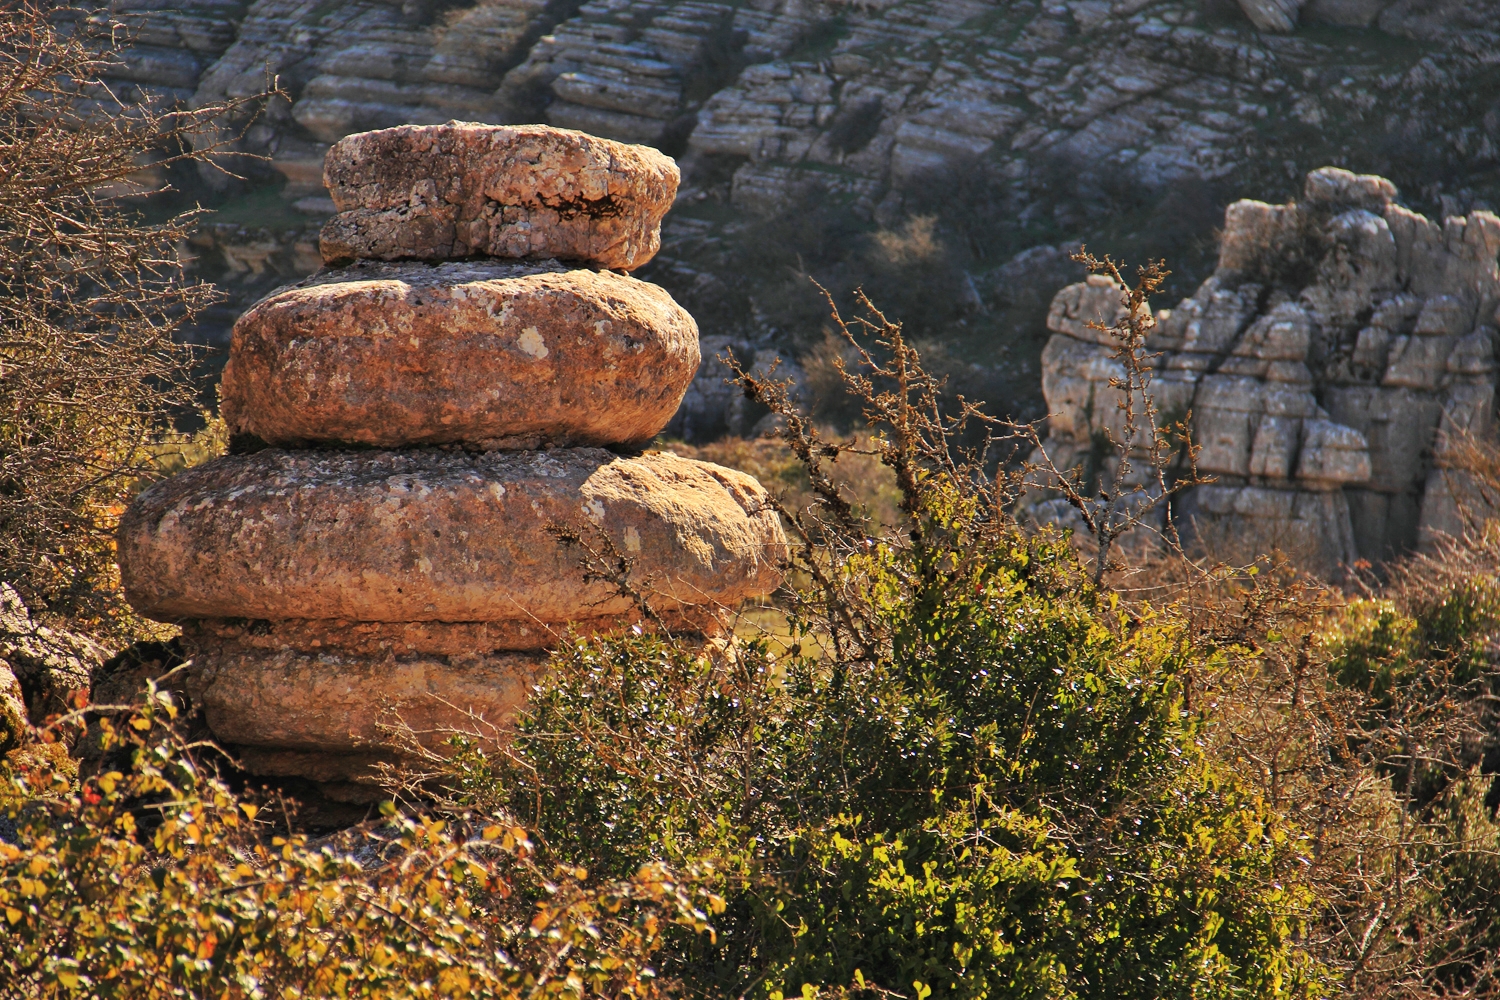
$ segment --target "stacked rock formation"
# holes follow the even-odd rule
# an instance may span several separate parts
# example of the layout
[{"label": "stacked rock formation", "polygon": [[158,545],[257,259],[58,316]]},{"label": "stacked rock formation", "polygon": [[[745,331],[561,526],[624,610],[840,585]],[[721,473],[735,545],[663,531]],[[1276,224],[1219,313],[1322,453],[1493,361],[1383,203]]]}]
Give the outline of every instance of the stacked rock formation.
[{"label": "stacked rock formation", "polygon": [[[1200,537],[1239,534],[1258,545],[1278,544],[1318,569],[1389,558],[1435,537],[1464,531],[1463,506],[1482,501],[1452,460],[1467,440],[1494,434],[1496,309],[1500,302],[1500,217],[1482,210],[1436,223],[1395,203],[1396,188],[1383,178],[1327,168],[1308,174],[1302,200],[1284,206],[1241,200],[1226,210],[1218,269],[1189,300],[1162,314],[1149,348],[1159,353],[1153,391],[1164,416],[1191,415],[1199,469],[1217,482],[1194,488],[1174,506],[1180,529]],[[1062,468],[1086,459],[1101,435],[1120,419],[1109,377],[1122,374],[1089,320],[1113,323],[1122,310],[1120,289],[1097,277],[1058,292],[1048,320],[1054,335],[1044,351],[1044,390],[1051,415],[1048,451]],[[1037,505],[1043,518],[1063,519],[1057,500]]]},{"label": "stacked rock formation", "polygon": [[642,610],[618,582],[586,574],[564,533],[630,567],[629,581],[667,622],[707,632],[726,608],[776,587],[786,540],[759,484],[739,472],[662,453],[629,454],[669,421],[700,361],[696,324],[663,290],[605,267],[635,268],[651,257],[679,175],[671,160],[655,152],[560,129],[449,124],[353,135],[330,149],[325,179],[339,212],[324,229],[323,254],[334,266],[264,298],[236,323],[222,388],[223,413],[238,441],[258,439],[269,447],[208,462],[149,489],[130,507],[119,532],[119,556],[127,597],[149,617],[182,623],[208,725],[255,772],[312,778],[333,794],[357,794],[377,761],[392,759],[384,727],[398,717],[426,745],[503,722],[521,704],[540,656],[572,626],[588,633],[639,620]]}]

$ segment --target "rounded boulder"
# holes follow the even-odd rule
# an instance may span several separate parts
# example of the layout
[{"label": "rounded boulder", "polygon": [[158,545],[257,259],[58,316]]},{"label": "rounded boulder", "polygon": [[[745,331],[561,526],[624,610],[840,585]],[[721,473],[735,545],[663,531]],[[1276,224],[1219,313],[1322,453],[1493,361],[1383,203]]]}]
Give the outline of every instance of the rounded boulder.
[{"label": "rounded boulder", "polygon": [[366,262],[317,274],[260,300],[236,322],[221,388],[222,412],[232,431],[252,434],[274,445],[347,443],[380,447],[461,444],[483,448],[646,443],[664,427],[674,414],[699,365],[698,329],[691,316],[661,288],[614,272],[489,261],[439,264]]},{"label": "rounded boulder", "polygon": [[730,607],[779,585],[786,539],[761,485],[744,473],[659,452],[627,458],[599,449],[559,449],[539,452],[262,452],[218,459],[154,485],[136,498],[118,528],[118,555],[126,597],[143,614],[161,620],[209,618],[314,619],[397,622],[529,621],[538,625],[641,614],[631,590],[662,612],[693,606]]},{"label": "rounded boulder", "polygon": [[456,259],[478,254],[508,258],[559,258],[632,271],[647,262],[660,248],[660,221],[672,204],[681,175],[672,159],[652,149],[542,125],[494,126],[456,121],[432,126],[408,125],[349,135],[333,145],[325,158],[324,182],[338,211],[321,232],[321,255],[330,263],[358,259]]}]

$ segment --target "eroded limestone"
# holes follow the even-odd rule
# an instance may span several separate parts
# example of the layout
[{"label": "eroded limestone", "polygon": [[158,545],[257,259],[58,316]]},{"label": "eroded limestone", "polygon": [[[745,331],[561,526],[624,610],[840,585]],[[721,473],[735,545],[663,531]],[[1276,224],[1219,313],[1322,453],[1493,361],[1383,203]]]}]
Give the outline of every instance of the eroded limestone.
[{"label": "eroded limestone", "polygon": [[231,430],[253,434],[273,444],[352,443],[386,448],[457,443],[483,448],[645,443],[669,422],[699,364],[698,330],[692,318],[659,287],[611,272],[527,264],[472,262],[439,264],[362,262],[346,268],[327,270],[262,300],[237,322],[222,385],[222,412]]},{"label": "eroded limestone", "polygon": [[[1221,537],[1238,537],[1255,553],[1280,544],[1313,569],[1331,572],[1358,559],[1389,559],[1423,540],[1465,530],[1460,512],[1474,494],[1450,456],[1459,442],[1493,434],[1500,268],[1500,219],[1485,211],[1433,222],[1396,204],[1394,186],[1383,178],[1327,167],[1308,174],[1301,201],[1278,206],[1243,200],[1227,208],[1218,269],[1190,298],[1161,315],[1147,347],[1158,354],[1151,388],[1160,411],[1174,420],[1190,413],[1199,473],[1217,478],[1174,505],[1186,536],[1207,529]],[[1043,387],[1051,413],[1046,451],[1064,468],[1082,459],[1101,434],[1119,439],[1119,390],[1109,382],[1124,375],[1106,339],[1084,322],[1119,320],[1123,291],[1095,278],[1059,291],[1048,320],[1054,334],[1043,355]],[[1052,517],[1056,504],[1043,488],[1032,503],[1038,517]],[[1287,267],[1300,254],[1305,266]]]},{"label": "eroded limestone", "polygon": [[478,254],[508,258],[558,258],[631,271],[647,262],[660,247],[660,221],[673,202],[680,176],[674,161],[653,149],[603,139],[580,132],[537,125],[501,126],[449,121],[446,125],[402,126],[347,136],[329,148],[323,178],[339,214],[327,222],[321,236],[322,255],[330,263],[359,259],[455,259]]},{"label": "eroded limestone", "polygon": [[600,449],[564,449],[542,452],[469,454],[442,451],[297,453],[274,450],[217,460],[155,485],[134,502],[119,528],[120,561],[127,598],[143,613],[159,619],[238,617],[272,619],[340,618],[387,622],[511,621],[553,625],[578,619],[637,614],[636,605],[611,582],[585,580],[580,547],[561,544],[555,530],[576,530],[597,551],[631,560],[630,580],[662,609],[733,604],[776,588],[786,540],[760,484],[740,472],[659,452],[628,459]]}]

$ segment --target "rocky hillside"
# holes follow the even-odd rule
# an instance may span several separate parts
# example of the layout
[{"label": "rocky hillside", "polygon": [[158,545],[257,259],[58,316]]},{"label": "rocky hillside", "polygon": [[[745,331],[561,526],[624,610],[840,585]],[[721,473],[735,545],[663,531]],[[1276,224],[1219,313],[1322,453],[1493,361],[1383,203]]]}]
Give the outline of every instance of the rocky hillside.
[{"label": "rocky hillside", "polygon": [[1242,196],[1279,200],[1297,193],[1306,170],[1330,164],[1391,177],[1405,203],[1436,218],[1500,203],[1495,161],[1500,134],[1500,4],[1487,0],[1033,0],[478,0],[113,0],[112,12],[135,33],[117,76],[132,99],[195,102],[260,92],[275,77],[287,93],[244,132],[242,149],[265,156],[235,178],[208,172],[194,194],[222,211],[195,242],[201,269],[232,295],[198,335],[218,344],[237,310],[267,287],[316,267],[315,230],[331,208],[319,183],[324,150],[345,133],[401,123],[541,121],[657,146],[682,161],[685,184],[664,231],[664,251],[641,275],[667,287],[701,322],[706,365],[672,429],[691,438],[752,430],[759,416],[724,388],[715,356],[728,348],[760,364],[774,357],[800,368],[826,418],[842,416],[835,394],[823,392],[837,346],[824,341],[819,280],[839,298],[860,283],[917,335],[959,388],[1025,413],[1040,409],[1038,362],[1051,294],[1080,275],[1064,252],[1080,242],[1130,259],[1165,254],[1177,272],[1173,293],[1186,294],[1213,270],[1213,234],[1226,204]]}]

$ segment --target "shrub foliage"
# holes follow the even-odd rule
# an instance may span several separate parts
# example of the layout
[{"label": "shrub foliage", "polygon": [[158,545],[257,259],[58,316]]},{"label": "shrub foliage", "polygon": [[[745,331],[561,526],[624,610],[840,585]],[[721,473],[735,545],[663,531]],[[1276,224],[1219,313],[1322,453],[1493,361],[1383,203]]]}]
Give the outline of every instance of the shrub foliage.
[{"label": "shrub foliage", "polygon": [[13,828],[9,842],[0,841],[0,996],[22,998],[79,996],[128,998],[207,997],[510,997],[654,996],[658,991],[648,960],[671,925],[701,933],[722,903],[691,876],[681,882],[659,865],[647,863],[623,878],[591,881],[582,867],[539,865],[526,831],[507,820],[471,815],[439,820],[394,812],[320,843],[296,833],[274,836],[256,808],[192,759],[169,726],[176,710],[165,696],[154,700],[117,732],[105,721],[105,743],[133,761],[127,772],[105,772],[78,785],[57,770],[42,768],[8,776]]}]

